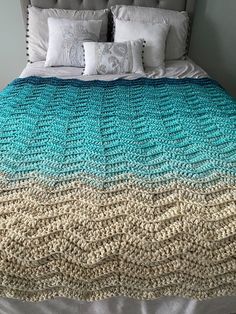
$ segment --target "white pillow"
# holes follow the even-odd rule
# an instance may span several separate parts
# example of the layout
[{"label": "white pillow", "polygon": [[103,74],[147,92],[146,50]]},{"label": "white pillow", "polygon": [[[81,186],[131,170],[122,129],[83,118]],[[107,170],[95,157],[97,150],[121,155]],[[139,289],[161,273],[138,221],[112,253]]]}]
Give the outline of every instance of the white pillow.
[{"label": "white pillow", "polygon": [[142,53],[144,42],[142,39],[135,41],[130,41],[119,43],[118,42],[112,43],[106,43],[86,42],[84,43],[85,57],[85,68],[84,75],[107,74],[137,73],[143,73]]},{"label": "white pillow", "polygon": [[100,41],[106,41],[107,39],[108,10],[81,10],[77,11],[75,10],[53,9],[42,9],[31,6],[28,10],[28,30],[27,34],[28,38],[28,58],[30,62],[45,61],[48,48],[48,17],[60,18],[64,18],[78,20],[102,20],[102,26],[100,36]]},{"label": "white pillow", "polygon": [[147,23],[132,21],[127,21],[116,19],[115,22],[115,34],[114,41],[119,42],[132,40],[136,40],[142,37],[146,42],[144,50],[144,65],[146,69],[152,69],[152,70],[164,65],[165,54],[166,40],[167,35],[169,30],[169,25],[165,24],[155,23]]},{"label": "white pillow", "polygon": [[126,20],[130,20],[139,22],[166,23],[170,25],[170,29],[169,33],[167,37],[166,50],[166,60],[174,60],[179,59],[183,57],[186,51],[186,43],[188,32],[189,20],[187,12],[180,12],[169,10],[160,9],[143,7],[129,6],[124,6],[118,5],[111,8],[114,18],[115,19]]},{"label": "white pillow", "polygon": [[83,21],[58,18],[48,18],[49,32],[49,42],[47,55],[46,59],[45,66],[71,66],[84,67],[84,58],[83,41],[98,41],[101,29],[102,21]]}]

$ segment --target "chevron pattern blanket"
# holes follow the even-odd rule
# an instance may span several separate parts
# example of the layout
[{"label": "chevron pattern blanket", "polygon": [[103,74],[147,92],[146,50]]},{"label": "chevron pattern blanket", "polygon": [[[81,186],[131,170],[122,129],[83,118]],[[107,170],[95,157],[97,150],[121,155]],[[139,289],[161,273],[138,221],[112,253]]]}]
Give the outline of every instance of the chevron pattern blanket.
[{"label": "chevron pattern blanket", "polygon": [[141,79],[132,81],[120,80],[111,82],[50,79],[32,77],[13,81],[0,95],[0,295],[34,301],[60,296],[91,300],[120,295],[148,299],[174,295],[201,299],[235,294],[236,290],[236,102],[218,85],[210,79],[161,79],[157,80]]}]

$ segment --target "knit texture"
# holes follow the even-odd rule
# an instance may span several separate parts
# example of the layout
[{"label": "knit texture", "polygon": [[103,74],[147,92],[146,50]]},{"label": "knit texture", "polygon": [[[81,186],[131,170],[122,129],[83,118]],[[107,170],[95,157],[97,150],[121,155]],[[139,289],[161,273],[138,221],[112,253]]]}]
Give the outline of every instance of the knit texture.
[{"label": "knit texture", "polygon": [[236,102],[218,85],[210,79],[158,79],[119,80],[114,82],[67,80],[31,77],[15,80],[0,95],[0,295],[34,301],[60,296],[89,300],[121,295],[143,299],[152,299],[164,296],[181,296],[201,299],[219,296],[236,294]]}]

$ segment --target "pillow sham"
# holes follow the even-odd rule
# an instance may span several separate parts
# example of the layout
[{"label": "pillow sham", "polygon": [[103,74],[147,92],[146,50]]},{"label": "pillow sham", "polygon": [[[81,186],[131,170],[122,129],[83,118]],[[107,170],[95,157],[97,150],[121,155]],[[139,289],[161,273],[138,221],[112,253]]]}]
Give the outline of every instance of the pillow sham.
[{"label": "pillow sham", "polygon": [[136,40],[142,37],[146,42],[144,50],[144,63],[145,69],[152,69],[152,70],[164,65],[165,54],[166,40],[167,35],[169,30],[169,25],[165,24],[155,23],[147,23],[132,21],[126,21],[118,19],[115,19],[115,34],[114,41],[119,42],[132,40]]},{"label": "pillow sham", "polygon": [[141,38],[138,40],[134,41],[106,43],[86,42],[84,43],[85,59],[85,66],[84,75],[107,74],[137,73],[143,73],[144,71],[142,61],[142,53],[144,42]]},{"label": "pillow sham", "polygon": [[170,25],[170,29],[169,33],[167,37],[166,48],[166,60],[174,60],[181,59],[184,55],[186,51],[186,43],[188,34],[189,20],[187,12],[181,12],[170,10],[143,7],[129,6],[116,5],[111,8],[112,13],[115,20],[118,19],[127,21],[127,20],[140,22],[165,23]]},{"label": "pillow sham", "polygon": [[93,20],[102,20],[102,24],[100,36],[99,41],[107,41],[108,14],[108,10],[78,10],[50,9],[41,9],[32,6],[28,8],[28,28],[27,32],[28,50],[28,58],[30,62],[45,61],[48,48],[48,39],[49,35],[48,28],[48,17],[63,18],[78,20],[86,20],[84,21]]},{"label": "pillow sham", "polygon": [[45,66],[69,66],[84,67],[84,60],[83,41],[98,41],[101,29],[102,21],[90,21],[74,20],[58,18],[54,18],[50,17],[48,20],[49,32],[49,39],[48,50],[46,59]]}]

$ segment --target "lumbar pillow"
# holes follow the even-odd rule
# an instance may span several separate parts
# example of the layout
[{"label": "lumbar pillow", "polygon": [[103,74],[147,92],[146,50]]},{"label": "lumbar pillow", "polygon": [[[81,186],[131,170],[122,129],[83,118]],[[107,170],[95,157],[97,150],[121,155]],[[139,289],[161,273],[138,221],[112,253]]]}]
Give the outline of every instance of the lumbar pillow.
[{"label": "lumbar pillow", "polygon": [[85,57],[85,68],[84,75],[107,74],[135,73],[143,73],[142,54],[144,43],[145,42],[141,39],[134,41],[107,43],[84,42]]},{"label": "lumbar pillow", "polygon": [[101,29],[102,21],[79,21],[67,19],[55,18],[48,18],[49,34],[49,41],[48,50],[46,58],[45,66],[69,66],[84,67],[84,60],[83,41],[98,41]]},{"label": "lumbar pillow", "polygon": [[28,10],[28,28],[27,32],[28,50],[28,57],[30,62],[45,61],[48,48],[49,31],[48,30],[48,17],[63,18],[77,20],[83,20],[87,21],[92,20],[102,20],[102,24],[99,41],[106,41],[107,39],[108,10],[76,10],[54,9],[42,9],[32,6]]},{"label": "lumbar pillow", "polygon": [[186,51],[186,43],[188,32],[189,20],[187,12],[181,12],[170,10],[161,9],[144,7],[130,6],[126,6],[118,5],[111,8],[113,14],[114,20],[118,19],[126,21],[146,22],[151,23],[165,23],[170,25],[170,29],[169,33],[167,37],[166,50],[166,60],[175,60],[179,59],[183,57]]},{"label": "lumbar pillow", "polygon": [[169,25],[164,23],[163,24],[157,23],[147,23],[132,21],[126,21],[118,19],[115,19],[115,34],[114,41],[119,42],[132,40],[136,40],[142,37],[146,42],[144,50],[144,65],[146,69],[154,69],[163,66],[165,58],[166,39],[169,29]]}]

